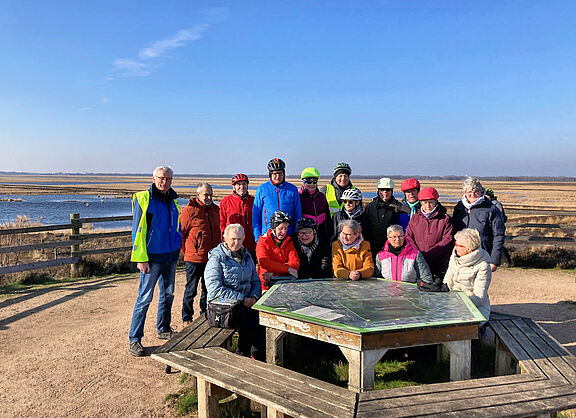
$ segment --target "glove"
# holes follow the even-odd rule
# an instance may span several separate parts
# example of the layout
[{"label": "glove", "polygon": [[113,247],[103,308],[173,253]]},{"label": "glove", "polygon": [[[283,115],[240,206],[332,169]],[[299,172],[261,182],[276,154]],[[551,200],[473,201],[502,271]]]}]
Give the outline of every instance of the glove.
[{"label": "glove", "polygon": [[449,291],[447,285],[440,282],[435,281],[431,283],[428,283],[421,280],[419,280],[417,284],[419,290],[429,292],[444,292]]}]

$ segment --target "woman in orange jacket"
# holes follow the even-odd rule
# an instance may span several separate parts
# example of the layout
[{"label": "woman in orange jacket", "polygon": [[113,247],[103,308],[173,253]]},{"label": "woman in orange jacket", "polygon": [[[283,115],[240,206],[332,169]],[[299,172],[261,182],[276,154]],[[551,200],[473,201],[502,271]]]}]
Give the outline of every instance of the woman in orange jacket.
[{"label": "woman in orange jacket", "polygon": [[256,249],[256,255],[258,263],[258,273],[260,277],[262,285],[262,290],[268,290],[270,286],[270,279],[274,276],[286,276],[290,275],[296,278],[298,277],[299,259],[295,248],[290,236],[287,234],[291,221],[287,213],[280,211],[275,211],[270,220],[271,227],[266,234],[260,237],[257,242]]},{"label": "woman in orange jacket", "polygon": [[359,223],[354,220],[344,220],[339,223],[338,228],[340,232],[339,237],[332,245],[332,260],[334,276],[338,278],[345,278],[353,280],[358,280],[372,276],[374,272],[374,263],[369,242],[364,240],[361,233],[362,229]]}]

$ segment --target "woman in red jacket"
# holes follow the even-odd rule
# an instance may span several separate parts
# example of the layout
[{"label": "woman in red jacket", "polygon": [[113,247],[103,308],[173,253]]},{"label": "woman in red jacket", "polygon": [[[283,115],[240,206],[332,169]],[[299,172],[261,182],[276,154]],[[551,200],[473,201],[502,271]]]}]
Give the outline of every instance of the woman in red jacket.
[{"label": "woman in red jacket", "polygon": [[300,264],[296,250],[290,236],[288,236],[288,230],[291,220],[287,213],[280,211],[275,211],[270,219],[271,227],[265,235],[261,236],[256,245],[256,254],[258,262],[258,271],[262,284],[262,290],[268,290],[270,286],[270,279],[274,276],[286,276],[290,275],[296,278],[298,277],[297,271]]},{"label": "woman in red jacket", "polygon": [[442,279],[447,271],[449,261],[453,246],[453,230],[451,218],[446,212],[445,206],[438,202],[439,195],[435,188],[431,187],[426,187],[421,189],[418,195],[418,199],[421,203],[421,207],[410,219],[406,232],[406,240],[410,242],[413,246],[421,252],[429,266],[432,273],[435,277]]}]

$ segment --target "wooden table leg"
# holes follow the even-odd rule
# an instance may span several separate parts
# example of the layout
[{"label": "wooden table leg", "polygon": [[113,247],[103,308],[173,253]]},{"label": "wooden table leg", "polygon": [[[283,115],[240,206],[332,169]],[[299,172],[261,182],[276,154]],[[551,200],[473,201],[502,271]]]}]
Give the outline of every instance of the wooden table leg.
[{"label": "wooden table leg", "polygon": [[283,364],[284,356],[284,349],[283,342],[284,332],[273,328],[266,328],[266,362],[270,364],[281,365]]},{"label": "wooden table leg", "polygon": [[441,343],[450,351],[450,380],[453,381],[470,379],[471,373],[471,340],[462,340],[460,341],[445,342]]},{"label": "wooden table leg", "polygon": [[362,392],[374,389],[374,369],[375,365],[384,355],[389,350],[385,348],[371,350],[359,351],[344,347],[339,347],[349,363],[349,374],[348,389],[358,392]]}]

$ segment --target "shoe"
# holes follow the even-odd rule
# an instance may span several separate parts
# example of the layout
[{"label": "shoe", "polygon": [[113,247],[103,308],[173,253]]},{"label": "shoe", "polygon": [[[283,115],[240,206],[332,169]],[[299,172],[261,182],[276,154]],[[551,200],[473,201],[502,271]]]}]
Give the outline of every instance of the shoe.
[{"label": "shoe", "polygon": [[173,337],[176,333],[171,328],[167,331],[159,332],[157,333],[157,337],[158,339],[167,340]]},{"label": "shoe", "polygon": [[131,355],[136,357],[140,357],[144,356],[144,349],[140,341],[135,341],[137,342],[130,342],[129,347],[129,351]]}]

